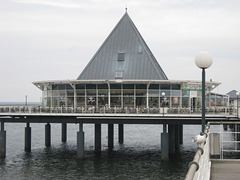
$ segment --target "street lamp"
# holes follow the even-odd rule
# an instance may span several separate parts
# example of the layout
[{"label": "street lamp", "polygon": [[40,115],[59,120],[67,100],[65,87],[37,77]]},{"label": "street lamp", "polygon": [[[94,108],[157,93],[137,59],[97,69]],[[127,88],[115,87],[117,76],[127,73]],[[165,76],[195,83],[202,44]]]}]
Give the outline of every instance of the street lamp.
[{"label": "street lamp", "polygon": [[206,122],[205,119],[205,69],[209,68],[212,64],[213,60],[211,55],[207,52],[203,52],[205,51],[201,52],[197,55],[195,59],[195,63],[198,67],[202,69],[202,132],[204,132]]},{"label": "street lamp", "polygon": [[165,99],[165,92],[162,92],[163,102],[163,117],[164,115],[164,111]]},{"label": "street lamp", "polygon": [[25,106],[27,106],[27,97],[29,96],[25,95]]},{"label": "street lamp", "polygon": [[238,117],[238,101],[239,95],[240,93],[238,92],[236,92],[237,100],[237,119]]}]

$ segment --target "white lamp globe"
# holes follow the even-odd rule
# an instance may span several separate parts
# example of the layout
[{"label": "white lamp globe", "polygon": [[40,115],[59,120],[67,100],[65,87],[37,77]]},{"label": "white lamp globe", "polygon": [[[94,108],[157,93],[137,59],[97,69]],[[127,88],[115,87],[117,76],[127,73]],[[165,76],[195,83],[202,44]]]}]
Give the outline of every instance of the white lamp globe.
[{"label": "white lamp globe", "polygon": [[165,92],[162,92],[162,96],[165,96]]},{"label": "white lamp globe", "polygon": [[213,61],[213,59],[211,55],[209,55],[211,54],[205,51],[203,51],[201,52],[197,55],[195,59],[195,63],[198,67],[202,69],[206,69],[210,67],[212,65]]}]

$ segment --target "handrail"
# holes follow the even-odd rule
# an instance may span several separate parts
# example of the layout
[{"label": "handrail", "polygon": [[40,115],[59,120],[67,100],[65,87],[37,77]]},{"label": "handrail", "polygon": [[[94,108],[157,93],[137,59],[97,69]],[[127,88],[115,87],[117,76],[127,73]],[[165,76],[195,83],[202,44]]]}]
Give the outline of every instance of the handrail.
[{"label": "handrail", "polygon": [[[199,145],[195,155],[193,161],[189,163],[189,167],[185,180],[188,180],[199,179],[203,176],[207,177],[201,179],[209,179],[210,175],[210,169],[208,161],[209,161],[209,140],[208,136],[210,124],[208,123],[205,128],[203,136],[204,136],[205,140],[206,141],[200,144]],[[203,165],[204,164],[208,167],[204,167]]]},{"label": "handrail", "polygon": [[[0,114],[3,113],[32,113],[30,114],[37,113],[69,113],[74,114],[72,113],[83,114],[111,114],[109,113],[116,114],[157,114],[161,115],[168,114],[187,114],[192,115],[197,114],[201,114],[201,111],[196,111],[192,112],[191,108],[179,108],[181,107],[175,108],[169,108],[165,107],[163,110],[163,107],[153,108],[139,107],[135,108],[131,107],[112,107],[108,108],[104,106],[102,107],[97,107],[99,108],[92,106],[87,108],[83,107],[54,107],[32,106],[0,106]],[[238,117],[237,116],[236,109],[231,107],[214,107],[216,108],[211,107],[206,109],[206,114],[209,115],[229,115]]]}]

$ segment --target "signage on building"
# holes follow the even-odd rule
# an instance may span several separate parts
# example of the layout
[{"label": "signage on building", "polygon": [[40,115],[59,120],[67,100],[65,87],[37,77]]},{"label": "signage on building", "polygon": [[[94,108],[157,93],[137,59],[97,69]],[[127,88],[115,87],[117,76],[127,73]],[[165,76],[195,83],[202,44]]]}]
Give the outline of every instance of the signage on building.
[{"label": "signage on building", "polygon": [[201,86],[202,85],[196,84],[186,84],[188,85],[184,85],[182,89],[182,91],[202,91]]}]

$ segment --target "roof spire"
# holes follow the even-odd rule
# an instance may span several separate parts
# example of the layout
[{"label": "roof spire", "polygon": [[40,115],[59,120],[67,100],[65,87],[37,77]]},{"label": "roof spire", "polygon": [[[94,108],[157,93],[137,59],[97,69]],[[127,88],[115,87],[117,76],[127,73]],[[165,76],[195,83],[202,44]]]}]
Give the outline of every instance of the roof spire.
[{"label": "roof spire", "polygon": [[125,10],[127,13],[127,6],[126,4]]}]

